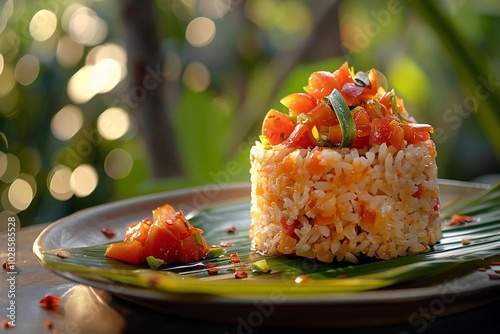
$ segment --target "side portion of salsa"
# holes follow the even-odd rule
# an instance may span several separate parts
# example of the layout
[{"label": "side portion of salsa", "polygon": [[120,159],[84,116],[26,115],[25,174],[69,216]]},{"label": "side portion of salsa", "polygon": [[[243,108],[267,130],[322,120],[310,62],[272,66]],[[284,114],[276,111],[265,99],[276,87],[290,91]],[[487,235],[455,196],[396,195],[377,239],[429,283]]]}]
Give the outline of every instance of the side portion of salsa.
[{"label": "side portion of salsa", "polygon": [[295,93],[283,97],[280,101],[288,109],[288,113],[282,113],[275,109],[271,109],[263,119],[261,140],[264,145],[271,146],[282,144],[286,147],[308,148],[317,146],[358,148],[383,144],[392,145],[397,149],[403,149],[406,145],[415,144],[429,140],[433,129],[430,125],[417,123],[407,112],[401,99],[395,95],[394,90],[388,91],[384,84],[386,80],[381,73],[373,69],[367,72],[354,72],[346,62],[334,72],[322,71],[313,72],[308,79],[308,84],[304,88],[305,92]]},{"label": "side portion of salsa", "polygon": [[152,211],[152,218],[145,218],[140,222],[129,225],[126,229],[126,233],[124,241],[108,245],[104,256],[133,264],[145,263],[147,257],[151,256],[157,259],[163,260],[165,264],[180,264],[200,261],[207,255],[209,248],[205,240],[202,236],[203,231],[192,226],[185,217],[182,211],[177,211],[170,205],[166,204]]}]

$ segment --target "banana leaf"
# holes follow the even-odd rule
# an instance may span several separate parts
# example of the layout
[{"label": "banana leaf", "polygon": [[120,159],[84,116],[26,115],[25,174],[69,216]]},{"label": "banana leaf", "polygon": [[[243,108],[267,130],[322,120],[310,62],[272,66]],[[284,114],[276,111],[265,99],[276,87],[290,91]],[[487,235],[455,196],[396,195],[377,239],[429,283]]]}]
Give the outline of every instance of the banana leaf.
[{"label": "banana leaf", "polygon": [[[294,296],[307,296],[324,294],[351,293],[401,286],[407,287],[438,284],[444,280],[468,274],[498,260],[500,253],[500,183],[487,189],[470,194],[463,194],[440,208],[444,226],[442,239],[426,253],[386,260],[362,259],[359,264],[343,263],[324,263],[311,259],[288,256],[263,256],[252,251],[248,235],[250,202],[246,198],[205,208],[188,215],[191,224],[204,230],[204,236],[210,245],[226,244],[223,255],[196,263],[173,266],[164,266],[155,271],[145,266],[130,265],[104,257],[107,244],[85,247],[43,250],[42,264],[55,272],[69,274],[84,279],[88,282],[115,283],[156,292],[174,294],[202,294],[235,297],[267,295],[278,290]],[[449,226],[451,214],[472,215],[474,221],[456,226]],[[252,270],[253,262],[266,259],[270,271],[265,273]],[[216,275],[208,275],[207,262],[213,262],[219,270]],[[229,258],[230,253],[238,253],[242,263],[233,264]],[[236,270],[247,272],[248,278],[235,279]],[[69,252],[69,257],[62,258],[55,255],[62,250]]]}]

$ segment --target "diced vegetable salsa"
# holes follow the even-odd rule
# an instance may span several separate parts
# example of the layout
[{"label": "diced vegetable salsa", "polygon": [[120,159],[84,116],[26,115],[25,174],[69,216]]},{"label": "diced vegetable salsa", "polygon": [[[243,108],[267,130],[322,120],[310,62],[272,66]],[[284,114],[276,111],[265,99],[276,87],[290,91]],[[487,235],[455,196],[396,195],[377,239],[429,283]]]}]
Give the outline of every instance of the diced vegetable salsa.
[{"label": "diced vegetable salsa", "polygon": [[392,145],[399,150],[410,144],[416,144],[429,140],[433,129],[431,125],[418,123],[409,114],[404,107],[403,100],[396,96],[394,90],[386,91],[385,87],[379,86],[379,82],[386,82],[382,74],[374,69],[367,72],[354,72],[346,62],[333,73],[325,71],[318,71],[311,74],[308,81],[308,85],[304,87],[304,92],[291,94],[283,97],[280,102],[289,109],[287,115],[271,108],[265,117],[262,126],[262,134],[260,138],[263,144],[268,147],[281,144],[287,147],[305,148],[318,146],[359,148],[363,147],[383,144]]},{"label": "diced vegetable salsa", "polygon": [[148,257],[153,257],[156,259],[163,260],[165,264],[180,264],[200,261],[207,255],[209,248],[205,240],[202,236],[203,231],[192,226],[185,217],[182,211],[177,211],[168,204],[153,210],[153,220],[146,218],[140,222],[129,225],[126,229],[126,235],[123,242],[110,244],[107,248],[104,256],[133,264],[145,263]]}]

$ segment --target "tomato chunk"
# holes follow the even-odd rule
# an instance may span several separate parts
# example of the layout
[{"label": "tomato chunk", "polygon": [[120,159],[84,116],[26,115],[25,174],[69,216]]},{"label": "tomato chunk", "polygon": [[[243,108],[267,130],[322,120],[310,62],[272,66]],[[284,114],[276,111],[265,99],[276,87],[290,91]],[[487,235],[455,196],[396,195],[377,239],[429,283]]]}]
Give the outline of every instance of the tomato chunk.
[{"label": "tomato chunk", "polygon": [[316,126],[319,130],[323,126],[331,126],[337,124],[339,124],[338,119],[335,113],[332,108],[327,105],[323,102],[320,102],[312,109],[306,114],[313,118],[312,124]]},{"label": "tomato chunk", "polygon": [[404,148],[404,132],[402,128],[398,124],[398,123],[387,118],[377,118],[372,121],[372,125],[373,124],[369,142],[371,146],[372,145],[379,145],[385,143],[388,145],[393,145],[397,150]]},{"label": "tomato chunk", "polygon": [[144,254],[144,248],[141,242],[133,240],[131,241],[126,241],[117,243],[109,244],[106,250],[105,256],[111,258],[115,259],[132,264],[139,264],[145,261],[146,257]]},{"label": "tomato chunk", "polygon": [[316,71],[318,72],[313,72],[309,78],[308,86],[304,87],[304,90],[315,98],[319,100],[327,96],[332,92],[334,88],[340,89],[340,86],[336,78],[333,73],[325,71]]},{"label": "tomato chunk", "polygon": [[309,122],[305,123],[301,123],[297,124],[290,136],[286,139],[284,143],[285,147],[292,147],[305,148],[312,147],[317,145],[317,141],[314,137],[312,133],[313,124]]},{"label": "tomato chunk", "polygon": [[433,131],[432,125],[424,124],[409,123],[407,124],[402,124],[401,126],[404,131],[404,137],[408,144],[416,144],[430,139],[430,135]]},{"label": "tomato chunk", "polygon": [[282,142],[290,136],[295,127],[295,123],[293,121],[289,116],[282,113],[272,108],[265,116],[262,128],[262,134],[267,137],[271,145],[276,145]]},{"label": "tomato chunk", "polygon": [[306,113],[316,106],[317,101],[312,95],[305,93],[296,93],[285,96],[279,101],[290,110],[290,115],[297,115],[301,113]]}]

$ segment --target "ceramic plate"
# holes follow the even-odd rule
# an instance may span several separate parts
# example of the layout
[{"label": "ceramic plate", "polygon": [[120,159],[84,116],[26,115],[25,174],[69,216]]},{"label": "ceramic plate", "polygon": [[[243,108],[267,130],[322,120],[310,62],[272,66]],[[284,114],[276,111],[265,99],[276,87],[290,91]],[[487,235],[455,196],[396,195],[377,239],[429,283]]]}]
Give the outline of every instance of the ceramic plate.
[{"label": "ceramic plate", "polygon": [[[338,279],[334,276],[312,281],[305,289],[295,287],[294,280],[298,275],[328,270],[329,265],[333,274],[351,270],[353,266],[343,264],[323,264],[312,260],[282,257],[266,258],[272,270],[269,274],[251,273],[246,280],[234,279],[234,265],[229,262],[228,255],[236,251],[242,259],[242,270],[249,270],[248,264],[263,257],[251,252],[248,231],[250,220],[250,184],[241,184],[214,185],[168,192],[128,199],[98,206],[75,213],[48,226],[35,241],[33,248],[36,257],[47,268],[71,280],[106,290],[120,297],[156,310],[189,317],[227,322],[252,327],[263,324],[312,327],[317,326],[368,326],[417,321],[426,317],[422,310],[441,316],[472,308],[494,300],[500,289],[500,280],[491,279],[490,275],[494,268],[483,271],[477,269],[499,259],[495,252],[483,261],[478,260],[455,266],[451,257],[449,269],[439,271],[434,276],[373,289],[335,289]],[[103,257],[106,244],[123,240],[126,225],[152,215],[150,210],[166,203],[186,213],[192,225],[202,228],[209,245],[224,245],[225,255],[214,260],[221,269],[217,275],[207,275],[204,263],[166,268],[163,272],[174,273],[177,281],[168,282],[160,289],[151,287],[152,280],[143,285],[124,279],[115,280],[110,274],[110,268],[116,277],[121,272],[131,275],[145,275],[150,270],[144,267],[131,266]],[[485,191],[487,185],[440,180],[440,194],[443,207]],[[434,254],[452,246],[438,246],[419,261],[432,263]],[[59,249],[69,249],[73,256],[63,259],[54,255]],[[111,240],[101,232],[101,228],[111,228],[118,233]],[[370,271],[374,263],[365,263],[358,266]],[[456,238],[453,233],[443,239]],[[406,257],[410,262],[419,262],[410,257]]]}]

